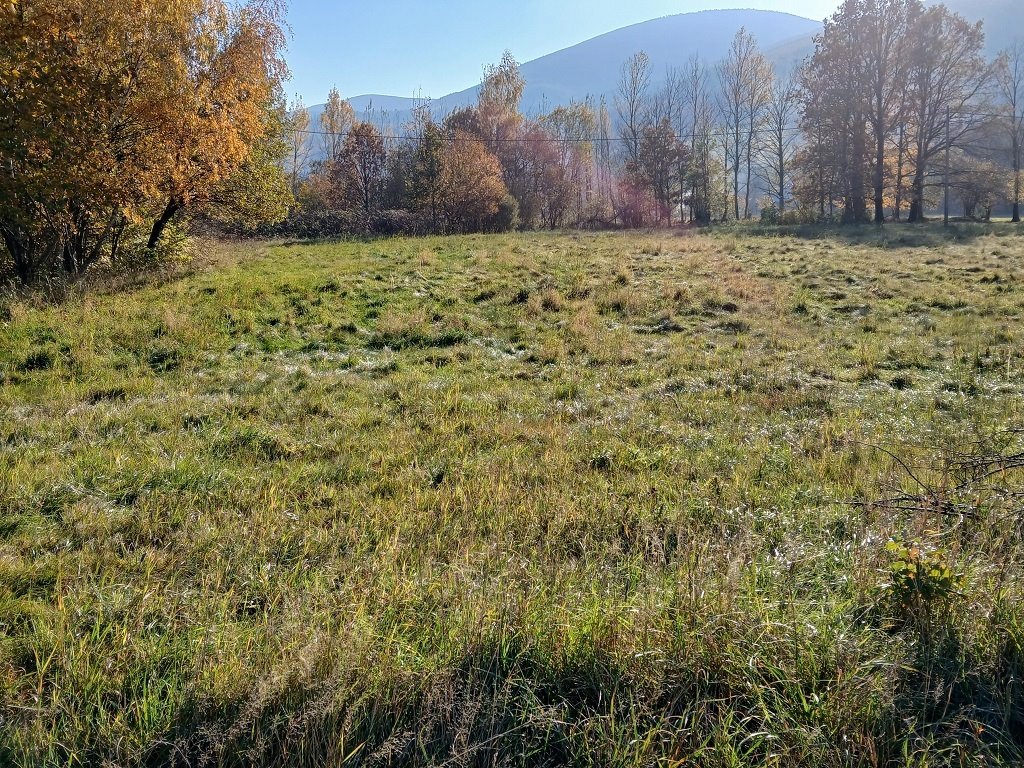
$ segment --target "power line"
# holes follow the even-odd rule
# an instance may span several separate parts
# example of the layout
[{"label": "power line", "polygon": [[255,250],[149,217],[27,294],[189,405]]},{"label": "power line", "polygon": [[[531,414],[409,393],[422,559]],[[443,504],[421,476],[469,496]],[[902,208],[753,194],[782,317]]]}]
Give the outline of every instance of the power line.
[{"label": "power line", "polygon": [[[450,140],[458,142],[497,143],[522,143],[595,144],[615,142],[628,143],[641,140],[641,137],[634,138],[619,136],[611,136],[595,138],[565,138],[550,136],[512,137],[479,137],[461,131],[460,135],[446,137]],[[800,134],[805,132],[802,128],[795,126],[787,126],[780,128],[741,129],[737,131],[727,127],[718,127],[705,133],[694,132],[678,134],[673,134],[670,138],[677,141],[687,141],[708,136],[732,138],[738,135],[744,138],[754,136],[776,136],[781,132],[788,134]],[[330,131],[303,129],[291,129],[292,133],[314,136],[344,138],[353,135],[353,131]],[[423,136],[407,134],[390,134],[379,137],[385,141],[423,141]],[[1008,115],[995,113],[968,113],[964,112],[956,116],[960,118],[982,118],[1005,119]],[[996,149],[985,147],[991,151],[1002,151]]]},{"label": "power line", "polygon": [[[525,137],[515,137],[509,138],[499,137],[487,138],[463,133],[462,135],[448,137],[453,140],[489,143],[493,142],[504,143],[582,143],[625,142],[641,141],[641,136],[635,139],[628,137],[614,136],[595,138]],[[745,136],[764,134],[776,135],[779,129],[758,129],[752,132],[748,130],[734,131],[730,129],[718,128],[707,133],[712,135]],[[291,133],[346,138],[354,132],[336,132],[292,129]],[[382,139],[392,141],[408,140],[417,141],[423,140],[423,136],[394,134],[396,135],[381,135]],[[673,134],[670,138],[681,141],[698,138],[708,134],[691,133],[689,134]],[[782,131],[799,133],[802,129],[795,127],[785,127]]]}]

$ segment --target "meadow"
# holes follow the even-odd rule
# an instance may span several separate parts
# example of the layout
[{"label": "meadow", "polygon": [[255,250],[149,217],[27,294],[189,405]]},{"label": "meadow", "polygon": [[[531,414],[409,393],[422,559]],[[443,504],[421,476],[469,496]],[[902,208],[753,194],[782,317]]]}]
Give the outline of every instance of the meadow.
[{"label": "meadow", "polygon": [[915,766],[1020,765],[1024,759],[1024,486],[1019,475],[1024,449],[1024,232],[1009,225],[782,232],[740,228],[703,233],[525,234],[327,243],[199,243],[194,264],[147,280],[80,287],[57,301],[10,293],[0,303],[0,764],[14,766]]}]

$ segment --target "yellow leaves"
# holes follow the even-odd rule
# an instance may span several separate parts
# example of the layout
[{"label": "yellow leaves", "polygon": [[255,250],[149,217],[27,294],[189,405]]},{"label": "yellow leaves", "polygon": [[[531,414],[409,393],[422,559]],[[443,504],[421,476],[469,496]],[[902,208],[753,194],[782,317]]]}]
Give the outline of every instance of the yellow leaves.
[{"label": "yellow leaves", "polygon": [[0,0],[0,107],[15,120],[8,146],[18,147],[24,170],[26,198],[75,200],[98,210],[111,206],[125,211],[149,210],[154,200],[206,201],[252,157],[253,146],[264,139],[273,120],[268,116],[279,91],[280,30],[273,28],[278,20],[261,13],[247,14],[245,0],[239,6],[216,0],[32,0],[31,13],[19,17],[17,3]]}]

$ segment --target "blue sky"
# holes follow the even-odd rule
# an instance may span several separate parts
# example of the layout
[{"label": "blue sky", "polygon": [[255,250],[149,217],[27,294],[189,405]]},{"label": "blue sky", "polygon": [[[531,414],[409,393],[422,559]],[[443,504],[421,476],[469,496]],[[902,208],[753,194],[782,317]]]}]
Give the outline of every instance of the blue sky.
[{"label": "blue sky", "polygon": [[290,95],[301,94],[307,104],[322,103],[333,84],[347,97],[371,93],[405,96],[439,97],[477,83],[484,64],[497,61],[506,47],[523,62],[623,26],[670,14],[715,8],[747,7],[788,12],[820,20],[834,12],[839,0],[794,0],[785,3],[744,0],[732,4],[703,0],[520,0],[502,3],[478,0],[290,0],[289,20],[293,34],[287,55],[293,79],[287,86]]}]

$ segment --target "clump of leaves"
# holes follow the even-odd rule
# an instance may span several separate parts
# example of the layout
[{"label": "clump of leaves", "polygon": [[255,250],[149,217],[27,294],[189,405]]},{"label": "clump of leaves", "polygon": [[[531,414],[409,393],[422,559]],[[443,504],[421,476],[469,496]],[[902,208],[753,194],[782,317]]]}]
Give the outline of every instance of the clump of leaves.
[{"label": "clump of leaves", "polygon": [[916,623],[920,626],[931,619],[938,610],[944,608],[959,591],[962,581],[948,562],[948,555],[943,549],[916,542],[889,541],[885,548],[891,559],[888,568],[888,581],[884,586],[887,590],[898,618],[905,623]]}]

